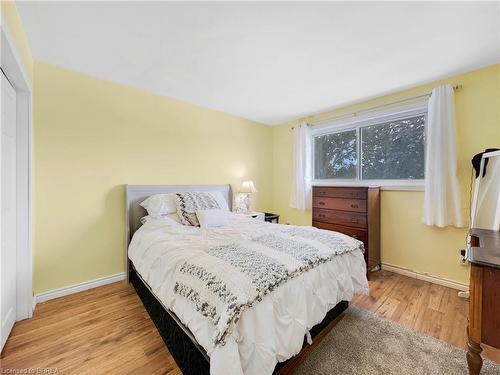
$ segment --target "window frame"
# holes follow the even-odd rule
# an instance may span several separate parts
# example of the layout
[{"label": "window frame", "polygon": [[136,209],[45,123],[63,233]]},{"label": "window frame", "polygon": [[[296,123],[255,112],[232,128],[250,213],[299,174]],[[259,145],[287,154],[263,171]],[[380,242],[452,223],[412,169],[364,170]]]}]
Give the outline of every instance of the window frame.
[{"label": "window frame", "polygon": [[[379,125],[389,122],[422,115],[425,116],[424,132],[427,140],[427,101],[400,107],[394,108],[383,111],[374,112],[361,116],[352,115],[352,117],[330,122],[325,122],[311,129],[311,141],[312,175],[312,184],[315,186],[380,186],[382,190],[400,190],[423,191],[425,186],[425,179],[397,179],[363,180],[361,164],[362,156],[362,136],[361,129],[368,126]],[[329,134],[338,133],[352,130],[356,130],[357,136],[357,149],[358,161],[355,179],[316,179],[314,175],[315,169],[315,137]],[[426,144],[424,144],[424,156],[425,154]]]}]

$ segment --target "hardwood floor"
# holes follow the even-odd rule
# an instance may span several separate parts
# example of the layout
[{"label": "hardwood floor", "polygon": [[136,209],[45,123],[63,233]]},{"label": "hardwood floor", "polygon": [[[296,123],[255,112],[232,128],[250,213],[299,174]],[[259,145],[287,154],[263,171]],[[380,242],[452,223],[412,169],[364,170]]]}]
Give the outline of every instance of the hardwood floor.
[{"label": "hardwood floor", "polygon": [[3,351],[1,358],[3,368],[57,368],[59,374],[182,374],[170,355],[132,286],[124,282],[119,282],[57,299],[37,305],[33,318],[16,323]]},{"label": "hardwood floor", "polygon": [[[1,356],[1,368],[51,368],[65,374],[162,374],[177,375],[181,373],[173,360],[131,285],[120,282],[50,301],[37,305],[33,318],[16,324]],[[455,290],[384,271],[372,273],[369,296],[356,296],[353,304],[461,348],[465,349],[468,301],[458,298]],[[500,351],[486,348],[483,354],[500,363]]]},{"label": "hardwood floor", "polygon": [[[370,296],[357,295],[352,301],[354,305],[377,314],[411,328],[418,332],[437,338],[450,344],[466,350],[467,338],[466,331],[469,305],[467,300],[458,297],[457,290],[408,277],[386,271],[373,272],[370,284]],[[500,351],[482,344],[484,350],[482,355],[500,364]]]}]

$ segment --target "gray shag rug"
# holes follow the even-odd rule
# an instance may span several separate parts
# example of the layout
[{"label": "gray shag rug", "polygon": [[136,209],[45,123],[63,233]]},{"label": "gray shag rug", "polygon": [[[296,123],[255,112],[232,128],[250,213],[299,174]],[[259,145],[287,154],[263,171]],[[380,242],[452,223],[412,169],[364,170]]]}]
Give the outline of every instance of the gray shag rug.
[{"label": "gray shag rug", "polygon": [[[465,351],[434,338],[420,334],[397,323],[378,316],[370,312],[351,306],[346,312],[344,318],[332,329],[295,372],[297,375],[326,374],[347,374],[366,375],[381,374],[388,375],[392,374],[419,375],[425,374],[468,375]],[[484,359],[481,375],[500,375],[500,365]]]}]

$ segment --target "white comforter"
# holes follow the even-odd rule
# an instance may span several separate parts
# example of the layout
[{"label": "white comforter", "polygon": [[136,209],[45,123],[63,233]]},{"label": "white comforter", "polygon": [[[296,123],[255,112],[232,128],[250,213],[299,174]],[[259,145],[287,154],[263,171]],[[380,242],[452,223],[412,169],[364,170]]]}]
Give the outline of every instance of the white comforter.
[{"label": "white comforter", "polygon": [[210,370],[212,375],[227,374],[271,374],[277,362],[282,362],[300,352],[305,334],[315,325],[322,321],[327,312],[342,300],[350,300],[354,293],[368,293],[365,265],[362,252],[358,250],[335,256],[333,260],[322,264],[288,281],[263,298],[261,302],[244,311],[235,328],[226,339],[226,344],[222,346],[214,346],[215,326],[206,318],[194,309],[192,302],[173,292],[175,270],[185,261],[207,248],[231,241],[241,241],[260,233],[265,233],[278,224],[271,224],[231,214],[230,224],[224,227],[205,229],[176,225],[160,220],[149,219],[134,235],[129,248],[129,256],[137,270],[163,304],[177,315],[193,334],[198,342],[210,356]]}]

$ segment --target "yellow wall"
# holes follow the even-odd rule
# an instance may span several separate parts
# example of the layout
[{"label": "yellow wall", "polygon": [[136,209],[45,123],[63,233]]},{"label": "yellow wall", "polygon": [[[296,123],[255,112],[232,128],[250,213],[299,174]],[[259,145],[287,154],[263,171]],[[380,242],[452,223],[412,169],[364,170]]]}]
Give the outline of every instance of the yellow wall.
[{"label": "yellow wall", "polygon": [[[34,292],[38,293],[124,271],[124,184],[177,184],[230,183],[237,185],[242,179],[253,178],[259,189],[255,203],[256,209],[274,208],[284,223],[311,224],[311,212],[299,212],[288,207],[291,177],[292,135],[290,128],[296,121],[273,128],[242,119],[38,62],[33,62],[27,39],[14,1],[1,1],[2,20],[7,26],[29,77],[34,84]],[[464,245],[466,229],[426,227],[421,223],[423,192],[382,191],[382,262],[464,283],[468,282],[468,268],[459,264],[457,250]],[[463,207],[467,212],[470,169],[469,161],[472,155],[487,147],[500,147],[500,64],[301,120],[313,121],[326,116],[336,116],[391,101],[428,92],[432,87],[445,83],[462,83],[464,88],[456,94],[459,174],[462,185]],[[268,162],[273,154],[273,163]]]},{"label": "yellow wall", "polygon": [[[468,268],[459,264],[458,249],[463,248],[465,243],[466,229],[428,227],[421,223],[423,200],[423,192],[394,191],[383,191],[381,195],[381,234],[382,262],[388,264],[420,272],[463,283],[468,283]],[[486,68],[365,102],[300,120],[314,121],[325,117],[341,115],[380,104],[429,92],[433,87],[446,83],[463,84],[463,89],[456,92],[458,159],[459,175],[462,187],[463,206],[464,212],[468,212],[470,177],[471,166],[470,161],[473,155],[487,147],[500,147],[500,64]],[[273,179],[274,193],[273,197],[274,211],[282,215],[282,222],[311,225],[311,213],[298,211],[288,207],[292,174],[292,132],[290,128],[300,121],[293,121],[273,128],[273,142],[274,164]]]},{"label": "yellow wall", "polygon": [[29,79],[33,82],[33,69],[34,63],[29,46],[27,37],[24,31],[21,20],[14,1],[7,1],[1,0],[1,8],[2,22],[5,22],[12,38],[18,53],[24,65],[24,68]]},{"label": "yellow wall", "polygon": [[34,115],[34,159],[35,165],[34,188],[34,292],[38,293],[124,271],[124,232],[125,198],[123,184],[238,184],[245,179],[254,179],[259,192],[255,197],[256,209],[271,208],[272,184],[272,129],[267,126],[182,102],[38,62],[35,66]]}]

